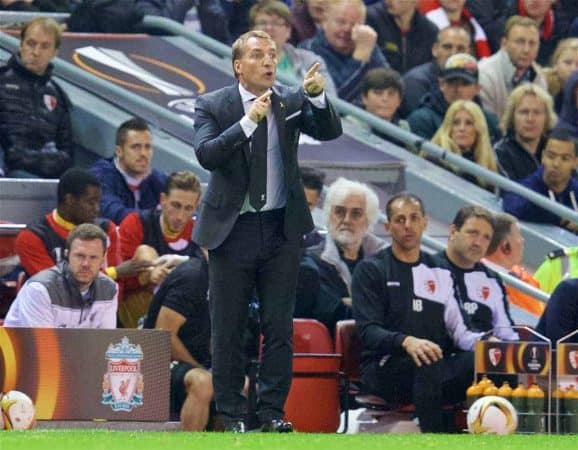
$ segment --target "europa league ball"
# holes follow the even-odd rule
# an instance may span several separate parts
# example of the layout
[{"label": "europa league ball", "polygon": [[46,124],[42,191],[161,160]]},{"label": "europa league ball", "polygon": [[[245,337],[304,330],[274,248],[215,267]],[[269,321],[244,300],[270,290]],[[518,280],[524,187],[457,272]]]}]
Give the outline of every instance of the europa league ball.
[{"label": "europa league ball", "polygon": [[33,428],[36,423],[34,402],[25,394],[18,391],[9,391],[0,399],[0,412],[3,417],[4,427],[7,430],[24,430]]},{"label": "europa league ball", "polygon": [[485,396],[475,401],[470,408],[467,415],[467,419],[468,431],[473,434],[488,434],[507,435],[515,432],[518,424],[518,416],[516,411],[512,404],[506,399],[498,396]]}]

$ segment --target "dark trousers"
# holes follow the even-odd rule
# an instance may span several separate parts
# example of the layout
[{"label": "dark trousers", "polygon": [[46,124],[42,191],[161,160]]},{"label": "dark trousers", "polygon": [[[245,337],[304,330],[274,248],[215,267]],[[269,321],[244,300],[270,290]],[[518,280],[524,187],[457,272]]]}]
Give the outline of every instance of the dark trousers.
[{"label": "dark trousers", "polygon": [[422,432],[443,432],[448,431],[444,425],[442,412],[444,404],[453,404],[465,400],[465,391],[470,386],[474,376],[474,352],[460,352],[453,355],[448,355],[434,364],[427,366],[417,367],[409,356],[392,356],[382,367],[376,364],[372,391],[389,401],[414,404]]},{"label": "dark trousers", "polygon": [[213,357],[212,361],[214,389],[217,412],[222,414],[225,422],[243,419],[246,411],[246,400],[241,393],[244,382],[245,359],[242,347],[242,338],[247,322],[248,305],[256,288],[260,309],[260,322],[263,344],[259,380],[257,414],[261,422],[284,417],[284,404],[290,388],[292,373],[292,319],[294,307],[300,250],[299,242],[286,240],[283,233],[284,209],[257,213],[245,213],[239,217],[230,234],[221,246],[209,252],[209,297],[211,310]]}]

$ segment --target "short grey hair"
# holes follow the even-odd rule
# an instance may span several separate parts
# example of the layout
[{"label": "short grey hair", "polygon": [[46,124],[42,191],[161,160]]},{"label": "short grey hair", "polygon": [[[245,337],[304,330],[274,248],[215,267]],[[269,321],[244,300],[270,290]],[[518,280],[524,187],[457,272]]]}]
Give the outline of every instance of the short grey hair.
[{"label": "short grey hair", "polygon": [[377,195],[373,189],[367,184],[340,177],[330,185],[327,191],[323,207],[326,222],[328,224],[332,208],[338,203],[350,195],[362,195],[365,199],[365,209],[368,222],[368,229],[370,230],[374,227],[378,220],[379,212],[379,200]]}]

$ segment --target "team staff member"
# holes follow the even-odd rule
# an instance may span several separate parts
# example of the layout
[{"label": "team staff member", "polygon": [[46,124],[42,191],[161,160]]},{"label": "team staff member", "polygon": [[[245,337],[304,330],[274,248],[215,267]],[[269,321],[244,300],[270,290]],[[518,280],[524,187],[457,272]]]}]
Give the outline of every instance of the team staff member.
[{"label": "team staff member", "polygon": [[39,17],[24,25],[21,31],[19,52],[11,57],[0,69],[0,176],[7,176],[15,178],[58,178],[73,164],[74,140],[70,118],[72,106],[66,94],[53,78],[53,66],[51,62],[58,52],[60,46],[62,30],[60,25],[52,19]]},{"label": "team staff member", "polygon": [[361,368],[363,385],[371,392],[392,401],[414,403],[422,432],[447,432],[442,420],[442,407],[444,403],[461,401],[472,378],[474,369],[473,347],[480,334],[467,330],[455,294],[455,286],[450,271],[438,267],[432,256],[420,251],[421,239],[427,225],[427,220],[421,199],[411,194],[402,193],[394,196],[388,201],[386,208],[387,221],[386,230],[391,233],[392,245],[359,263],[354,273],[352,284],[353,313],[363,344]]},{"label": "team staff member", "polygon": [[457,213],[450,227],[447,248],[435,255],[439,266],[450,270],[454,277],[458,291],[458,299],[469,320],[470,325],[477,331],[488,331],[495,329],[494,333],[498,338],[506,340],[517,340],[519,335],[511,328],[514,324],[509,312],[508,300],[504,286],[497,274],[480,263],[481,259],[486,253],[494,232],[494,220],[490,212],[482,207],[469,205],[461,208]]},{"label": "team staff member", "polygon": [[222,414],[227,431],[244,432],[245,399],[241,394],[244,381],[243,354],[239,337],[245,328],[249,301],[256,288],[260,304],[261,331],[264,337],[262,361],[260,371],[257,412],[263,431],[292,431],[291,424],[283,421],[285,400],[290,387],[292,370],[292,319],[302,237],[314,228],[300,179],[297,157],[298,138],[301,131],[321,140],[335,139],[342,133],[340,120],[324,95],[324,79],[317,71],[319,65],[315,64],[305,75],[302,88],[274,86],[277,61],[276,45],[267,33],[255,30],[244,34],[233,44],[232,63],[238,83],[199,97],[196,102],[194,147],[198,162],[211,173],[207,191],[201,202],[198,221],[193,231],[194,241],[209,250],[209,285],[212,327],[213,363],[213,378],[217,411]]},{"label": "team staff member", "polygon": [[116,283],[100,272],[101,265],[104,261],[107,248],[107,234],[95,224],[82,224],[70,232],[66,244],[67,259],[48,269],[40,272],[33,277],[22,287],[8,312],[4,324],[7,327],[79,328],[116,328],[116,318],[118,299],[118,288]]},{"label": "team staff member", "polygon": [[209,406],[213,397],[212,378],[209,371],[211,358],[210,351],[210,319],[207,299],[208,279],[208,270],[205,257],[194,257],[179,266],[171,272],[154,296],[143,327],[167,330],[171,333],[171,413],[180,415],[182,429],[186,431],[203,431],[209,420]]}]

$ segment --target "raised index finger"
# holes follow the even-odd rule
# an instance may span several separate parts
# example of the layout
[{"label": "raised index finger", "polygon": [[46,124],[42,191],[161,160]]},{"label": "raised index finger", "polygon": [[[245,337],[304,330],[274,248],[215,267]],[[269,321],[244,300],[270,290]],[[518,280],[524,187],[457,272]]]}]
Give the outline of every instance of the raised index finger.
[{"label": "raised index finger", "polygon": [[320,62],[315,62],[307,72],[305,76],[305,78],[309,78],[313,76],[318,70],[320,66]]},{"label": "raised index finger", "polygon": [[268,89],[265,93],[255,99],[256,102],[266,101],[272,94],[272,90],[270,89]]}]

